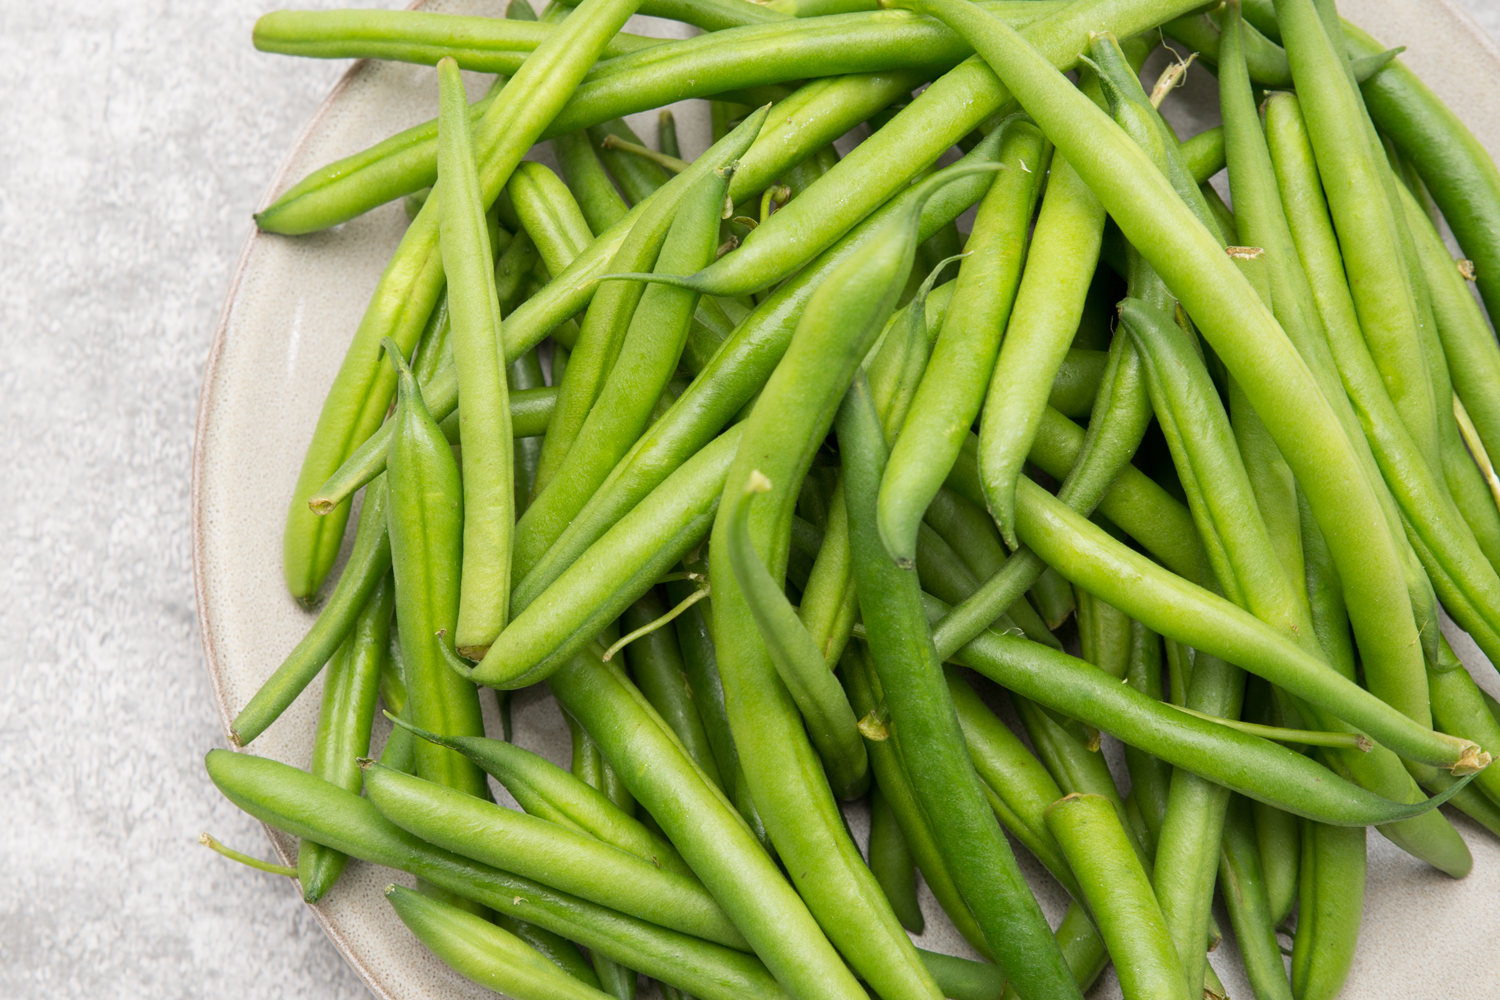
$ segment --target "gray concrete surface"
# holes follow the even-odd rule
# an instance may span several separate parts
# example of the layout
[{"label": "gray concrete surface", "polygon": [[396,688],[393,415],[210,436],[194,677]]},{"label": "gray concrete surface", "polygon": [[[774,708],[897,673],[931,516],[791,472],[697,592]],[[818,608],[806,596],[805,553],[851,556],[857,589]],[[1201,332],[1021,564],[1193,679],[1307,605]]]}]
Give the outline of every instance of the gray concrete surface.
[{"label": "gray concrete surface", "polygon": [[[295,134],[346,65],[258,55],[249,44],[250,25],[275,0],[64,0],[55,3],[0,0],[0,434],[0,894],[0,998],[355,998],[367,993],[282,880],[240,870],[195,845],[200,829],[257,853],[267,849],[259,827],[220,799],[203,776],[201,756],[224,741],[211,705],[196,626],[190,565],[189,484],[195,408],[211,335],[235,259],[250,228],[249,214]],[[1500,37],[1500,2],[1462,0],[1488,30]]]}]

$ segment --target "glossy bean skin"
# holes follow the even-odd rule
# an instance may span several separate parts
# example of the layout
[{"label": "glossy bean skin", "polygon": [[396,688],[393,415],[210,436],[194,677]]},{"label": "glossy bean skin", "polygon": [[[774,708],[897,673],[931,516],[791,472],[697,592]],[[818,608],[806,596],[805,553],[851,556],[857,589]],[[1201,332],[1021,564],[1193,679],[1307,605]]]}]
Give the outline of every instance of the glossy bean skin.
[{"label": "glossy bean skin", "polygon": [[1293,945],[1291,978],[1294,995],[1300,1000],[1332,1000],[1340,994],[1352,967],[1362,913],[1366,876],[1366,836],[1363,830],[1328,826],[1304,820],[1302,826],[1302,843],[1299,897],[1299,918]]},{"label": "glossy bean skin", "polygon": [[[292,594],[305,600],[315,596],[337,553],[347,515],[337,510],[321,519],[307,511],[304,500],[381,424],[394,387],[394,377],[378,362],[381,340],[393,336],[403,352],[411,349],[444,285],[439,237],[440,193],[429,197],[386,268],[327,397],[295,487],[283,545],[283,571]],[[480,201],[491,202],[599,51],[635,9],[636,0],[586,0],[588,17],[569,19],[544,41],[504,88],[505,99],[492,103],[474,130]]]},{"label": "glossy bean skin", "polygon": [[1195,998],[1200,994],[1196,981],[1190,986],[1147,877],[1111,804],[1100,796],[1074,794],[1061,799],[1047,810],[1048,825],[1077,873],[1091,911],[1117,971],[1125,998]]},{"label": "glossy bean skin", "polygon": [[605,994],[565,973],[515,935],[479,917],[400,886],[389,885],[385,894],[406,926],[445,963],[473,981],[522,1000],[558,997],[570,1000],[602,1000]]},{"label": "glossy bean skin", "polygon": [[1049,155],[1044,139],[1030,123],[1018,119],[1009,124],[999,158],[1005,169],[992,183],[980,206],[957,278],[954,299],[890,457],[881,486],[879,525],[882,541],[897,564],[910,566],[915,556],[917,526],[960,449],[966,430],[979,413],[1017,292],[1028,247],[1030,227]]},{"label": "glossy bean skin", "polygon": [[[601,662],[596,649],[580,655],[551,677],[548,685],[564,709],[586,726],[632,793],[650,812],[784,988],[791,996],[844,996],[862,1000],[863,992],[808,910],[741,817],[681,749],[663,722],[616,667]],[[656,975],[642,965],[634,965],[649,975]]]},{"label": "glossy bean skin", "polygon": [[915,862],[894,813],[877,787],[870,794],[871,823],[868,850],[869,865],[903,927],[913,933],[920,934],[924,927],[924,919],[918,904],[915,877]]},{"label": "glossy bean skin", "polygon": [[839,412],[838,429],[843,455],[855,578],[872,656],[883,685],[897,739],[919,801],[930,816],[943,815],[932,831],[998,964],[1024,997],[1081,996],[1054,938],[1015,861],[969,757],[939,658],[926,628],[917,576],[888,561],[876,527],[876,510],[885,449],[883,430],[865,379],[857,376]]},{"label": "glossy bean skin", "polygon": [[538,755],[507,742],[483,737],[446,737],[421,730],[419,736],[462,753],[502,784],[528,814],[583,832],[661,867],[688,877],[693,875],[674,847],[647,828],[598,789]]},{"label": "glossy bean skin", "polygon": [[517,218],[524,230],[536,244],[543,262],[552,274],[560,273],[593,241],[594,235],[573,194],[558,176],[544,165],[533,161],[521,161],[506,186],[506,193],[513,205]]},{"label": "glossy bean skin", "polygon": [[[674,630],[662,627],[635,640],[624,650],[632,676],[647,699],[667,723],[694,761],[716,786],[723,788],[724,784],[702,719],[693,699],[682,654]],[[631,631],[662,618],[668,610],[654,590],[649,590],[621,616],[621,627]]]},{"label": "glossy bean skin", "polygon": [[1234,796],[1230,805],[1219,863],[1219,881],[1230,916],[1240,954],[1257,1000],[1292,1000],[1292,992],[1275,933],[1275,922],[1267,886],[1261,866],[1249,802]]},{"label": "glossy bean skin", "polygon": [[254,817],[284,831],[319,842],[360,859],[410,872],[427,882],[553,931],[654,977],[678,985],[705,1000],[730,1000],[735,997],[783,1000],[788,996],[753,956],[650,924],[429,845],[384,819],[371,802],[292,767],[267,759],[215,749],[204,761],[210,777],[229,800]]},{"label": "glossy bean skin", "polygon": [[365,768],[365,793],[386,818],[431,844],[491,865],[501,864],[525,877],[545,877],[546,884],[665,927],[743,951],[747,944],[697,879],[661,869],[649,861],[602,842],[585,833],[466,795],[374,763]]},{"label": "glossy bean skin", "polygon": [[972,10],[938,0],[921,0],[922,10],[938,10],[970,39],[1087,181],[1124,232],[1182,302],[1232,374],[1236,376],[1306,491],[1313,511],[1332,534],[1334,553],[1350,596],[1351,621],[1376,674],[1406,679],[1421,668],[1421,648],[1398,552],[1385,527],[1384,513],[1328,404],[1268,310],[1208,232],[1145,157],[1113,123],[1017,35],[992,18],[970,17]]},{"label": "glossy bean skin", "polygon": [[[330,663],[321,704],[310,772],[350,791],[358,791],[361,779],[355,759],[367,755],[383,660],[387,653],[391,616],[394,605],[394,584],[389,575],[383,577],[355,624],[353,631]],[[298,877],[306,902],[317,902],[337,880],[347,861],[347,856],[305,840],[298,847]]]},{"label": "glossy bean skin", "polygon": [[246,746],[262,733],[291,704],[330,659],[351,630],[364,607],[391,566],[390,538],[386,524],[388,489],[384,475],[377,476],[365,492],[357,533],[348,563],[315,622],[294,649],[233,720],[230,729],[230,740],[237,746]]},{"label": "glossy bean skin", "polygon": [[471,658],[482,654],[504,626],[509,606],[509,564],[515,511],[514,458],[507,383],[499,350],[501,318],[495,283],[492,247],[484,226],[485,206],[481,200],[463,85],[456,62],[448,60],[439,64],[441,107],[439,136],[441,253],[447,286],[452,348],[458,374],[460,441],[464,453],[462,563],[454,639],[457,648]]}]

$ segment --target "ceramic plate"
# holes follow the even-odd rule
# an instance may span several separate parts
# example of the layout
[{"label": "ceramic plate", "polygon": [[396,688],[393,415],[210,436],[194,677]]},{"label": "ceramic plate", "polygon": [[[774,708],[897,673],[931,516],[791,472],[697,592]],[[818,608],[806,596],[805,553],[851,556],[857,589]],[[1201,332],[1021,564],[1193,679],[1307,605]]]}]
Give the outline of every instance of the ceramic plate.
[{"label": "ceramic plate", "polygon": [[[245,247],[228,293],[206,370],[197,428],[193,492],[194,563],[201,631],[219,713],[226,726],[311,625],[314,616],[289,598],[281,574],[281,522],[321,403],[376,282],[407,222],[401,205],[390,204],[326,233],[291,238],[254,233]],[[1345,996],[1368,1000],[1494,996],[1500,985],[1500,845],[1465,820],[1457,820],[1475,855],[1475,870],[1466,880],[1452,881],[1396,850],[1377,834],[1370,835],[1370,871],[1360,951]],[[1459,113],[1493,154],[1500,148],[1500,49],[1447,0],[1342,0],[1343,13],[1389,45],[1406,44],[1405,60]],[[450,971],[415,941],[383,900],[380,889],[393,879],[411,884],[406,875],[355,862],[314,913],[332,939],[377,996],[397,1000],[492,996]],[[360,62],[351,68],[298,138],[272,184],[266,203],[312,169],[436,115],[437,89],[433,69],[402,64]],[[317,681],[253,746],[252,752],[304,768],[309,764],[321,686]],[[518,742],[567,766],[567,736],[559,713],[547,695],[519,692],[514,709]],[[1182,119],[1217,119],[1212,77],[1197,71],[1169,107]],[[933,950],[970,955],[923,887],[929,929],[920,942]],[[683,147],[694,155],[707,145],[706,114],[684,106],[679,115]],[[1054,925],[1067,902],[1060,891],[1034,864],[1027,870]],[[1213,960],[1235,997],[1250,996],[1229,941]],[[1490,691],[1500,690],[1495,675],[1464,636],[1454,642]],[[499,15],[505,4],[491,0],[456,2],[427,8]],[[296,855],[293,838],[270,832],[276,851],[289,862]],[[1111,972],[1090,995],[1119,996]],[[850,820],[862,842],[868,822],[856,811]],[[654,114],[642,116],[637,130],[654,133]],[[630,26],[660,34],[668,21]],[[493,700],[484,698],[493,732]],[[377,746],[389,729],[377,727]]]}]

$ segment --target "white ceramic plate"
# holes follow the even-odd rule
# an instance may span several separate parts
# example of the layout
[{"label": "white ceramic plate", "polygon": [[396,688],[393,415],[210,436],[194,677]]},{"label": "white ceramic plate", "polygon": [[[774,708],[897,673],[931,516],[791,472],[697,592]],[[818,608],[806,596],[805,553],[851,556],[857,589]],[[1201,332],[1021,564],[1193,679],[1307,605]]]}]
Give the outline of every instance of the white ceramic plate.
[{"label": "white ceramic plate", "polygon": [[[234,275],[208,361],[197,427],[193,491],[194,566],[202,635],[219,712],[226,726],[310,626],[314,617],[289,598],[280,574],[282,520],[311,429],[364,306],[407,221],[400,205],[393,203],[326,233],[292,238],[252,234]],[[1365,1000],[1500,996],[1500,844],[1459,819],[1476,859],[1473,875],[1455,882],[1426,868],[1372,833],[1364,934],[1346,996]],[[1343,0],[1342,11],[1389,45],[1406,44],[1405,60],[1459,113],[1493,154],[1500,148],[1500,49],[1447,0]],[[377,996],[398,1000],[491,996],[444,967],[408,933],[382,898],[382,886],[407,876],[356,862],[314,912],[326,931]],[[273,181],[266,203],[312,169],[436,114],[436,79],[432,69],[394,63],[355,63],[305,128]],[[321,686],[317,681],[253,746],[253,752],[305,768],[309,763]],[[568,748],[561,716],[545,694],[518,694],[514,710],[518,742],[566,765]],[[1201,72],[1193,74],[1187,98],[1174,97],[1175,116],[1216,118],[1213,80]],[[920,942],[935,950],[971,955],[922,888],[929,929]],[[707,146],[705,114],[684,106],[678,115],[684,148],[692,155]],[[1054,925],[1067,901],[1035,864],[1027,870]],[[1250,996],[1229,942],[1213,961],[1235,997]],[[426,8],[499,15],[505,5],[497,0],[458,0]],[[1500,684],[1465,636],[1454,643],[1493,692]],[[274,848],[288,862],[296,855],[293,838],[271,832]],[[1111,972],[1090,995],[1119,996]],[[868,825],[858,813],[850,817],[861,841]],[[652,116],[642,116],[638,130],[653,133]],[[656,20],[630,30],[667,27]]]}]

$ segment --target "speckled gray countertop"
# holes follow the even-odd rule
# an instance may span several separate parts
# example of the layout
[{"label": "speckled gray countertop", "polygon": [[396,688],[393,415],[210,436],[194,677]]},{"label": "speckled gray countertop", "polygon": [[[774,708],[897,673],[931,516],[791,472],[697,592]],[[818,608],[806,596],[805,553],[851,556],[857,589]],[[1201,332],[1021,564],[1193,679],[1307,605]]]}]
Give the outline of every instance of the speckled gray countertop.
[{"label": "speckled gray countertop", "polygon": [[[202,829],[258,854],[267,849],[260,827],[222,800],[202,773],[202,754],[226,742],[213,709],[198,636],[190,562],[189,491],[194,418],[214,323],[257,202],[292,139],[348,64],[292,60],[254,52],[250,27],[276,0],[63,0],[39,3],[0,0],[0,498],[0,910],[0,998],[359,998],[367,992],[283,880],[233,867],[194,843]],[[1500,38],[1500,0],[1461,0],[1485,28]]]}]

